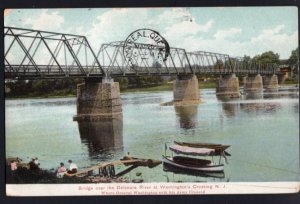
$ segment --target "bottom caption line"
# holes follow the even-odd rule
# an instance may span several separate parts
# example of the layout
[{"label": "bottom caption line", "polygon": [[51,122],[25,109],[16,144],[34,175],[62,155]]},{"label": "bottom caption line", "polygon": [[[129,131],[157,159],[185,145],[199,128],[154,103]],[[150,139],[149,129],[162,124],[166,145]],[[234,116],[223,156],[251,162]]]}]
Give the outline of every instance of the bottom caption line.
[{"label": "bottom caption line", "polygon": [[94,186],[89,186],[85,185],[83,186],[79,185],[77,189],[81,192],[95,193],[101,195],[174,195],[197,194],[206,194],[212,191],[219,190],[224,190],[226,186],[225,185],[209,184],[203,184],[181,185],[175,185],[177,184],[169,185],[161,185],[157,184],[153,185],[146,185],[140,184],[142,185],[124,185]]}]

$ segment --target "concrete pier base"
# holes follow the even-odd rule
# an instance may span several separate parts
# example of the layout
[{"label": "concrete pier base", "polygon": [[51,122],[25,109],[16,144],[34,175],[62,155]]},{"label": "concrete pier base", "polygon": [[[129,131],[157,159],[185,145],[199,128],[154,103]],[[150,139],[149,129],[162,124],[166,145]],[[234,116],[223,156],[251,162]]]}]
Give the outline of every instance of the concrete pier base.
[{"label": "concrete pier base", "polygon": [[249,93],[262,93],[263,91],[263,83],[262,76],[260,74],[256,74],[254,75],[249,75],[246,77],[244,77],[244,92]]},{"label": "concrete pier base", "polygon": [[86,82],[77,86],[77,114],[73,118],[74,121],[96,121],[103,118],[112,118],[116,115],[118,118],[122,113],[122,109],[121,105],[119,83],[117,82],[107,82],[103,83],[95,82]]},{"label": "concrete pier base", "polygon": [[194,75],[185,75],[183,76],[178,76],[173,85],[173,93],[174,103],[179,102],[198,102],[200,99],[200,92],[199,88],[198,81],[197,77]]},{"label": "concrete pier base", "polygon": [[118,82],[114,82],[106,79],[101,81],[103,82],[89,80],[84,83],[77,86],[77,115],[73,116],[73,120],[78,122],[78,124],[80,135],[84,143],[88,143],[88,147],[92,149],[91,151],[98,150],[108,149],[113,148],[119,148],[123,146],[123,139],[122,135],[123,131],[123,119],[121,102],[120,97],[120,91]]},{"label": "concrete pier base", "polygon": [[277,75],[273,74],[275,75],[267,75],[263,77],[263,87],[265,90],[266,91],[278,91],[278,79]]},{"label": "concrete pier base", "polygon": [[231,74],[229,75],[221,75],[219,80],[217,84],[216,91],[216,95],[219,97],[225,97],[236,98],[240,97],[239,82],[239,81],[235,74]]}]

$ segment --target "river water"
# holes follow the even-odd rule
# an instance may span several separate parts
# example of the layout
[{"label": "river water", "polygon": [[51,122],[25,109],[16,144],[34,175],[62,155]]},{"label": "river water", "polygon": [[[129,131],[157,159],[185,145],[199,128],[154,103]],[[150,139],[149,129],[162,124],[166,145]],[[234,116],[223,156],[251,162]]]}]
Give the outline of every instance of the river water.
[{"label": "river water", "polygon": [[[139,167],[124,176],[131,179],[142,179],[146,182],[214,182],[285,181],[299,181],[299,92],[294,90],[282,89],[277,93],[266,93],[262,96],[254,97],[243,96],[239,99],[235,99],[227,101],[217,99],[214,89],[203,89],[201,93],[202,103],[197,106],[176,107],[170,106],[160,106],[161,103],[171,101],[173,96],[171,91],[121,94],[123,113],[123,124],[112,125],[111,132],[106,130],[105,134],[117,134],[116,139],[124,148],[104,150],[97,140],[80,134],[77,122],[73,122],[72,118],[76,113],[76,98],[5,100],[6,156],[20,157],[27,163],[32,157],[38,157],[42,168],[50,169],[57,168],[60,162],[66,162],[71,158],[81,169],[104,161],[115,161],[128,154],[136,157],[145,158],[160,159],[165,152],[165,144],[170,145],[175,141],[220,143],[231,145],[228,151],[231,155],[225,165],[224,174],[208,175],[196,175],[184,172],[176,172],[165,169],[160,165],[154,168]],[[122,171],[124,167],[117,167],[116,171]],[[171,151],[167,150],[167,155],[171,155]],[[220,158],[213,158],[216,162]]]}]

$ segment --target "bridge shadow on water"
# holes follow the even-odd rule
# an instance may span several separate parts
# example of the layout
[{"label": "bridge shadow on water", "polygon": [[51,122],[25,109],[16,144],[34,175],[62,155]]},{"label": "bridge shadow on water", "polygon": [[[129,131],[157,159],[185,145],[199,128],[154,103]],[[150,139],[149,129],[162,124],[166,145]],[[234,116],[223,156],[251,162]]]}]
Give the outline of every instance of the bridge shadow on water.
[{"label": "bridge shadow on water", "polygon": [[87,145],[90,156],[94,156],[101,153],[112,150],[121,150],[123,147],[123,120],[122,116],[115,118],[105,118],[95,121],[78,121],[78,126],[81,139],[83,144]]},{"label": "bridge shadow on water", "polygon": [[188,130],[188,129],[192,129],[196,128],[197,124],[197,123],[198,105],[196,105],[191,106],[174,106],[177,117],[178,115],[180,128]]}]

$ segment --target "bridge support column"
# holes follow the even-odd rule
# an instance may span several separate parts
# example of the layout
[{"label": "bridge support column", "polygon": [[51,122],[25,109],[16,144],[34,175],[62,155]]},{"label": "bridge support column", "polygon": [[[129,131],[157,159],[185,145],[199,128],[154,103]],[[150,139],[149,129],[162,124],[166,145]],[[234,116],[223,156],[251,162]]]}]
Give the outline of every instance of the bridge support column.
[{"label": "bridge support column", "polygon": [[200,97],[200,93],[199,89],[198,80],[196,76],[194,75],[181,75],[176,77],[178,78],[174,81],[173,86],[173,94],[174,102],[199,102]]},{"label": "bridge support column", "polygon": [[233,98],[238,98],[240,95],[239,85],[239,81],[235,74],[229,74],[231,75],[226,74],[228,75],[221,75],[219,80],[217,84],[216,90],[216,94],[217,96],[221,96]]},{"label": "bridge support column", "polygon": [[278,79],[277,75],[273,74],[274,75],[267,75],[263,77],[263,88],[267,91],[278,91]]},{"label": "bridge support column", "polygon": [[283,84],[284,83],[287,78],[288,80],[288,73],[282,73],[284,74],[279,74],[277,75],[278,81],[279,84]]},{"label": "bridge support column", "polygon": [[100,80],[86,80],[86,82],[77,86],[77,115],[73,116],[73,120],[78,122],[79,131],[82,138],[86,138],[98,147],[95,149],[118,148],[123,145],[122,130],[123,132],[123,119],[121,102],[120,95],[119,83],[112,80],[103,79],[101,83]]},{"label": "bridge support column", "polygon": [[250,75],[250,74],[246,77],[244,77],[244,92],[253,93],[262,93],[263,89],[263,83],[262,76],[260,74]]}]

